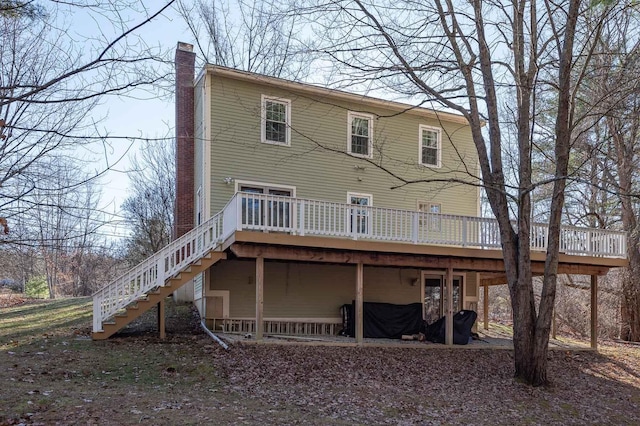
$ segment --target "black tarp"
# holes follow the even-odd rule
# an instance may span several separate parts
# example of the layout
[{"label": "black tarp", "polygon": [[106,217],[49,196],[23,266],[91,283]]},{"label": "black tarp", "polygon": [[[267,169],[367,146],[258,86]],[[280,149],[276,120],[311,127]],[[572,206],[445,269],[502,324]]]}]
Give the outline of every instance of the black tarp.
[{"label": "black tarp", "polygon": [[[453,343],[459,345],[464,345],[468,343],[471,337],[471,330],[477,318],[477,312],[470,310],[461,310],[453,316]],[[425,331],[425,339],[437,343],[445,343],[446,327],[446,321],[445,317],[443,317],[431,324],[426,326]]]},{"label": "black tarp", "polygon": [[[405,305],[400,305],[387,303],[363,302],[363,327],[364,337],[369,338],[385,338],[400,339],[403,334],[410,335],[419,333],[423,324],[422,317],[422,303],[417,303]],[[342,305],[343,326],[344,326],[343,334],[353,337],[355,336],[355,301],[350,304]]]}]

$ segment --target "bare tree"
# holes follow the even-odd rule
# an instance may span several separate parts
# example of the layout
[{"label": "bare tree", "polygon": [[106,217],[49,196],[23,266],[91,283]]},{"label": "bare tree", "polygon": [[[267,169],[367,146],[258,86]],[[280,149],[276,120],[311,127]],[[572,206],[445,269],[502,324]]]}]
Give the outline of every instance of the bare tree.
[{"label": "bare tree", "polygon": [[[537,386],[547,382],[547,351],[557,280],[560,226],[563,212],[571,148],[578,139],[584,114],[579,107],[578,89],[585,84],[585,71],[593,59],[593,51],[599,39],[603,23],[613,9],[607,5],[592,6],[589,2],[577,0],[559,3],[549,1],[531,2],[525,1],[497,2],[437,0],[429,3],[408,0],[386,3],[355,0],[316,4],[310,20],[316,23],[317,38],[326,42],[317,50],[337,65],[336,76],[346,85],[359,85],[416,97],[419,104],[438,105],[455,110],[467,118],[480,162],[482,183],[492,210],[499,223],[507,280],[511,298],[514,326],[515,376]],[[532,191],[543,185],[549,185],[551,197],[548,219],[549,230],[544,274],[539,304],[534,296],[531,270],[530,235],[532,211]],[[549,136],[553,169],[539,181],[534,181],[532,153],[545,133]],[[553,105],[542,120],[538,107]],[[397,175],[403,185],[417,183]],[[472,183],[478,176],[470,176],[467,182]]]},{"label": "bare tree", "polygon": [[299,35],[303,33],[299,16],[273,1],[219,0],[198,0],[190,2],[180,0],[177,7],[194,39],[200,56],[208,63],[279,77],[296,80],[305,78],[308,74],[311,56],[300,51]]},{"label": "bare tree", "polygon": [[[101,150],[107,150],[113,136],[98,127],[101,118],[95,114],[95,106],[108,96],[125,95],[138,88],[150,88],[165,77],[163,71],[161,49],[149,47],[137,34],[138,30],[167,9],[173,0],[153,11],[147,10],[142,2],[134,0],[56,1],[10,1],[0,1],[0,215],[8,219],[13,232],[2,238],[2,249],[23,254],[30,268],[24,268],[21,279],[25,280],[35,273],[46,274],[53,298],[58,291],[70,294],[88,294],[110,274],[103,268],[100,279],[90,278],[90,272],[101,270],[89,264],[105,254],[98,247],[107,245],[100,231],[105,222],[97,202],[96,181],[107,169],[84,170]],[[73,26],[76,19],[94,22],[92,26]],[[133,15],[141,17],[136,22],[127,17]]]},{"label": "bare tree", "polygon": [[[5,2],[0,17],[0,150],[0,215],[12,220],[22,214],[25,208],[36,208],[30,197],[34,192],[46,189],[43,185],[52,183],[43,169],[52,158],[68,156],[78,162],[95,158],[95,151],[110,144],[110,135],[97,127],[101,118],[93,114],[96,105],[107,96],[123,95],[135,88],[150,87],[164,77],[153,65],[162,60],[158,49],[150,49],[136,35],[136,31],[166,9],[172,1],[154,13],[140,12],[147,16],[138,23],[132,24],[122,18],[122,10],[138,4],[134,0],[98,1],[92,2]],[[71,29],[67,16],[81,13],[84,19],[95,19],[97,27],[95,34],[79,34]],[[106,170],[96,170],[92,177],[100,177]],[[58,189],[63,191],[73,186],[75,182],[64,181],[70,187]],[[109,28],[97,25],[108,21]]]},{"label": "bare tree", "polygon": [[122,205],[124,215],[132,229],[132,234],[126,245],[126,258],[130,263],[135,264],[154,253],[158,251],[171,241],[171,232],[173,228],[173,217],[175,198],[175,155],[173,144],[159,142],[153,143],[150,142],[143,144],[138,155],[132,159],[132,169],[129,173],[131,184],[131,194]]},{"label": "bare tree", "polygon": [[597,119],[591,134],[594,141],[592,148],[592,157],[603,158],[608,167],[593,177],[593,185],[601,192],[605,192],[617,201],[615,212],[628,236],[628,249],[629,267],[622,276],[621,325],[620,335],[623,340],[640,341],[640,250],[640,224],[638,220],[640,208],[640,84],[637,79],[640,74],[640,35],[637,29],[640,15],[634,8],[622,10],[605,28],[604,37],[598,45],[598,58],[593,67],[600,71],[585,95],[592,99],[604,99],[598,105],[603,118]]}]

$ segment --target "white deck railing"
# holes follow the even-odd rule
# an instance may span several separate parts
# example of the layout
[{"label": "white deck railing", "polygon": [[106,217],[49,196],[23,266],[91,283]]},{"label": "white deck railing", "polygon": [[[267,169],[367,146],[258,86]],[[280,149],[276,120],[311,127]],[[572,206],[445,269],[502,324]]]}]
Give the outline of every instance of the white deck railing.
[{"label": "white deck railing", "polygon": [[[224,230],[225,237],[235,230],[251,230],[271,232],[283,232],[299,235],[310,235],[378,241],[392,241],[419,244],[445,245],[481,248],[501,248],[501,242],[498,223],[495,219],[402,210],[260,194],[237,193],[224,210]],[[605,257],[626,258],[626,232],[619,231],[563,226],[560,237],[560,251],[566,254]],[[536,223],[531,225],[531,250],[544,251],[547,247],[548,225]]]},{"label": "white deck railing", "polygon": [[[501,248],[498,224],[495,219],[412,211],[374,207],[261,194],[237,193],[227,204],[223,210],[201,225],[171,243],[160,251],[133,268],[94,294],[93,331],[102,331],[102,322],[151,290],[164,284],[170,278],[217,246],[238,230],[250,230],[268,232],[283,232],[301,236],[308,235],[378,241],[391,241],[417,244],[444,245],[485,249],[490,248]],[[619,231],[562,226],[560,252],[575,255],[626,258],[626,233]],[[531,250],[546,251],[548,227],[544,224],[533,224],[531,228]]]},{"label": "white deck railing", "polygon": [[164,286],[167,280],[175,275],[216,247],[221,240],[222,222],[222,215],[220,212],[204,223],[175,240],[158,252],[134,267],[104,287],[93,294],[93,332],[102,331],[102,322],[109,318],[156,287]]}]

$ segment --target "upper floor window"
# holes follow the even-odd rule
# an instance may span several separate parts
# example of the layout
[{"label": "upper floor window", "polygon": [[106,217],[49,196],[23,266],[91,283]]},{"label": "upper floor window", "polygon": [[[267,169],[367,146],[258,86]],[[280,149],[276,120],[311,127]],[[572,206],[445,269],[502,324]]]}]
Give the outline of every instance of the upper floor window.
[{"label": "upper floor window", "polygon": [[373,129],[373,115],[349,112],[348,115],[348,153],[359,156],[370,158],[372,158],[372,151],[373,145],[372,141]]},{"label": "upper floor window", "polygon": [[290,145],[291,105],[291,100],[269,97],[262,95],[262,115],[261,119],[262,123],[261,128],[262,132],[261,139],[263,143],[267,143],[285,145]]},{"label": "upper floor window", "polygon": [[420,142],[420,153],[419,151],[420,164],[431,167],[441,167],[441,129],[424,125],[420,125],[419,129],[420,135],[419,134]]}]

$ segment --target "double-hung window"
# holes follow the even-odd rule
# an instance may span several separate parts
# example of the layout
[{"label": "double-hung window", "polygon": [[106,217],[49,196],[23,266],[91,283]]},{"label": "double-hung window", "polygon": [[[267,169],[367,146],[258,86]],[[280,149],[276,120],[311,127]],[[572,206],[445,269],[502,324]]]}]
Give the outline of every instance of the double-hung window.
[{"label": "double-hung window", "polygon": [[262,96],[261,121],[261,142],[266,143],[290,146],[291,142],[291,101],[286,99],[264,96]]},{"label": "double-hung window", "polygon": [[373,116],[369,114],[350,112],[348,114],[348,144],[347,149],[349,154],[368,158],[372,158],[373,144]]},{"label": "double-hung window", "polygon": [[420,164],[425,166],[438,168],[441,167],[441,129],[423,125],[419,125],[419,156]]}]

